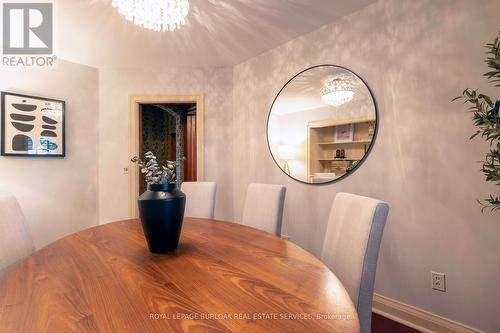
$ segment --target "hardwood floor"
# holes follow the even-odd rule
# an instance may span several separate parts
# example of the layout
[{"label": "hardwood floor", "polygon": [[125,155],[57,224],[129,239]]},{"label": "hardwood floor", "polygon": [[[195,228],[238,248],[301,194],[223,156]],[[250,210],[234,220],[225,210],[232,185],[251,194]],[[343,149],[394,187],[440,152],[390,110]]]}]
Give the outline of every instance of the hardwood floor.
[{"label": "hardwood floor", "polygon": [[422,333],[414,329],[406,326],[387,318],[377,314],[373,313],[372,316],[372,333]]}]

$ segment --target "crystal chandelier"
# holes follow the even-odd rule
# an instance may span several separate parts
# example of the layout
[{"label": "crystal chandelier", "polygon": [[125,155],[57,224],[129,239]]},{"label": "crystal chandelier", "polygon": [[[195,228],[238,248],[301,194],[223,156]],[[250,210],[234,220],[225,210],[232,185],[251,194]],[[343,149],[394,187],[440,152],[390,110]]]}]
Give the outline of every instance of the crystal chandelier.
[{"label": "crystal chandelier", "polygon": [[117,8],[119,13],[124,16],[127,20],[132,21],[136,24],[145,28],[156,31],[173,31],[185,24],[185,18],[189,11],[189,4],[188,0],[112,0],[112,6]]},{"label": "crystal chandelier", "polygon": [[321,90],[322,98],[323,103],[334,106],[339,106],[344,104],[352,100],[354,95],[352,77],[348,75],[342,74],[337,76],[330,78],[325,82]]}]

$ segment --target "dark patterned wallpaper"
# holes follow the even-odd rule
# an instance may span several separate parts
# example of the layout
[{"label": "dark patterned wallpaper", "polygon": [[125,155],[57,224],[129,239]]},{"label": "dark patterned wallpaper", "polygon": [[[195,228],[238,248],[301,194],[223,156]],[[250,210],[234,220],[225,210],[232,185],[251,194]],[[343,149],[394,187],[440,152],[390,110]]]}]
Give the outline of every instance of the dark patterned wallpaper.
[{"label": "dark patterned wallpaper", "polygon": [[175,150],[170,148],[175,147],[175,118],[164,111],[149,105],[144,105],[142,113],[142,152],[152,151],[157,157],[158,162],[166,166],[166,160],[175,160]]},{"label": "dark patterned wallpaper", "polygon": [[[181,138],[180,142],[176,142],[176,117],[172,114],[153,105],[143,105],[142,110],[142,148],[143,154],[148,151],[152,151],[157,157],[158,162],[166,166],[166,160],[176,161],[176,147],[181,152],[181,156],[185,155],[184,135],[183,130],[184,129],[188,110],[192,108],[193,104],[166,104],[161,105],[181,116],[180,121],[181,121],[180,134]],[[185,163],[180,159],[180,170],[177,170],[177,179],[182,182],[184,173]]]}]

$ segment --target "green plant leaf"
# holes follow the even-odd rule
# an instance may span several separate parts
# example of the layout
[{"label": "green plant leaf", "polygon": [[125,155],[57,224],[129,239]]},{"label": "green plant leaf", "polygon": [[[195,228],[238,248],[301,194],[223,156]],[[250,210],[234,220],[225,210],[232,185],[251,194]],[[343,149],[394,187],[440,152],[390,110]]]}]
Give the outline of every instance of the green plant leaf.
[{"label": "green plant leaf", "polygon": [[[472,139],[479,135],[490,144],[490,150],[485,156],[481,169],[485,177],[485,181],[491,181],[500,186],[500,117],[499,113],[500,107],[500,100],[495,98],[495,104],[490,96],[480,93],[476,90],[467,88],[462,92],[462,96],[455,97],[451,102],[453,102],[459,99],[464,99],[464,104],[469,104],[468,111],[472,113],[472,122],[478,128],[474,134],[469,138]],[[498,35],[493,42],[485,45],[487,55],[485,62],[490,70],[483,75],[496,87],[500,87],[500,43]],[[483,206],[481,210],[483,212],[489,209],[491,213],[500,211],[500,196],[495,196],[491,195],[482,202],[477,200]]]},{"label": "green plant leaf", "polygon": [[469,139],[471,140],[475,138],[477,135],[481,133],[481,131],[477,131],[476,133],[472,135]]}]

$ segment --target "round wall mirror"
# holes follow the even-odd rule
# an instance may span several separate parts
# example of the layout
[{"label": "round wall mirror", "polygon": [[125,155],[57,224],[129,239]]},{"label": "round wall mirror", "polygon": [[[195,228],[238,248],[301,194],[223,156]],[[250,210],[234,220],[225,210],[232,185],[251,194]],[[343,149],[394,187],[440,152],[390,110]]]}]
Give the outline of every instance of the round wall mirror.
[{"label": "round wall mirror", "polygon": [[347,176],[359,167],[367,156],[376,138],[378,114],[375,101],[369,88],[361,78],[348,69],[333,65],[320,65],[302,71],[287,82],[275,98],[269,114],[267,128],[267,138],[270,151],[277,165],[288,175],[298,181],[311,184],[319,184],[335,181]]}]

